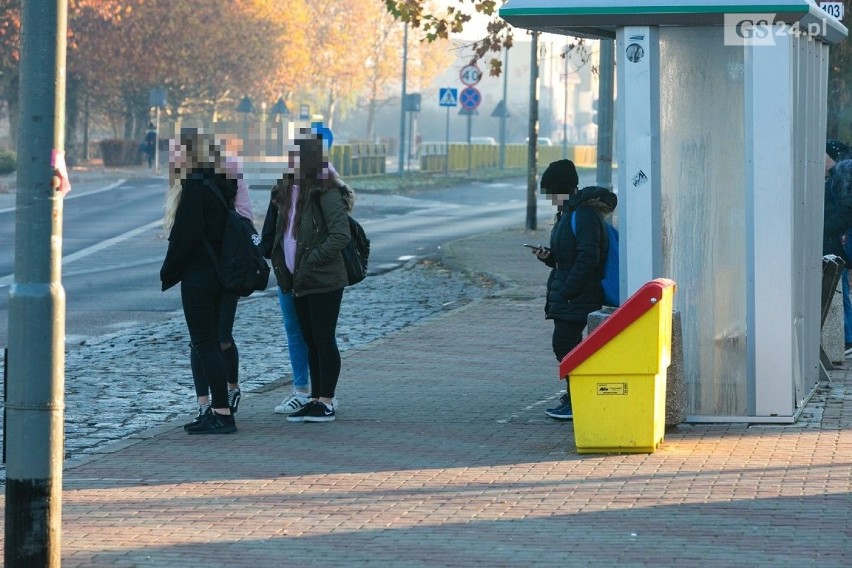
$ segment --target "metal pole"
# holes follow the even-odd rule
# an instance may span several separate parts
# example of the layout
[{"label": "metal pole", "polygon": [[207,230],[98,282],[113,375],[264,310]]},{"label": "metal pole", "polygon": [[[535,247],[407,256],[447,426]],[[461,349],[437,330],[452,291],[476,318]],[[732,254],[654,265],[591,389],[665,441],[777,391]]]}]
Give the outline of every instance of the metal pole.
[{"label": "metal pole", "polygon": [[504,48],[503,81],[503,98],[504,112],[500,119],[500,141],[499,164],[499,169],[505,169],[506,147],[506,124],[507,120],[506,115],[508,111],[507,92],[508,68],[509,50]]},{"label": "metal pole", "polygon": [[407,163],[407,168],[410,172],[411,168],[412,147],[413,125],[413,112],[409,112],[408,142]]},{"label": "metal pole", "polygon": [[444,173],[448,176],[449,164],[449,136],[450,114],[450,108],[448,105],[446,108],[447,113],[446,116],[445,155]]},{"label": "metal pole", "polygon": [[62,195],[54,189],[53,153],[63,151],[64,130],[67,0],[44,1],[40,2],[23,2],[21,16],[20,110],[19,115],[16,215],[15,273],[9,296],[9,380],[6,406],[8,452],[5,517],[5,565],[10,568],[60,566],[64,391],[65,295],[61,282]]},{"label": "metal pole", "polygon": [[530,70],[529,117],[528,142],[528,153],[527,176],[528,180],[527,195],[526,230],[535,230],[537,226],[536,194],[537,190],[537,149],[538,125],[538,32],[533,32],[531,45]]},{"label": "metal pole", "polygon": [[467,116],[467,169],[468,174],[472,173],[471,172],[472,166],[472,149],[471,145],[472,129],[472,116],[473,110],[471,110]]},{"label": "metal pole", "polygon": [[564,80],[565,84],[564,93],[563,116],[563,140],[562,147],[563,145],[562,159],[568,159],[567,137],[568,103],[568,91],[569,87],[568,74],[568,56],[569,52],[567,44],[563,52],[564,64]]},{"label": "metal pole", "polygon": [[404,29],[403,57],[402,80],[401,108],[400,113],[400,129],[398,159],[398,175],[402,176],[404,172],[405,146],[405,104],[407,84],[407,48],[408,24],[406,21]]},{"label": "metal pole", "polygon": [[597,156],[597,168],[596,172],[597,182],[599,186],[612,188],[613,133],[614,81],[614,40],[602,39],[600,43],[598,115]]},{"label": "metal pole", "polygon": [[160,108],[158,105],[156,108],[156,123],[155,130],[156,134],[155,145],[155,173],[158,174],[160,173],[159,153],[159,146],[160,134],[159,130],[160,126]]}]

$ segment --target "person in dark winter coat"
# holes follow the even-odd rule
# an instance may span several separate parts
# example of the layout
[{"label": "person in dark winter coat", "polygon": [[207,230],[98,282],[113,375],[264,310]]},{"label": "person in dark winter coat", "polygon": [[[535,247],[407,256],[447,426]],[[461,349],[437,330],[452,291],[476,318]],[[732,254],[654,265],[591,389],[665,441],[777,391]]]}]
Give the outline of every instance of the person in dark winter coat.
[{"label": "person in dark winter coat", "polygon": [[142,151],[146,154],[148,166],[149,169],[153,168],[156,153],[157,133],[153,123],[149,123],[142,145]]},{"label": "person in dark winter coat", "polygon": [[[295,309],[292,290],[285,291],[278,285],[277,292],[292,372],[292,392],[283,399],[281,403],[274,407],[274,413],[288,415],[298,412],[311,401],[310,375],[308,359],[308,349]],[[278,208],[274,200],[270,200],[262,232],[261,248],[266,258],[271,258],[276,229]],[[329,176],[346,195],[347,210],[351,212],[354,202],[354,192],[340,177],[330,162],[327,164]],[[320,135],[330,150],[333,140],[333,136],[330,130],[319,123],[313,123],[311,130]],[[332,405],[336,413],[338,407],[338,397],[332,397]]]},{"label": "person in dark winter coat", "polygon": [[[225,290],[222,295],[219,310],[219,335],[220,345],[228,371],[228,394],[229,404],[232,414],[236,414],[242,397],[239,382],[239,350],[234,338],[233,330],[239,298],[235,292]],[[243,177],[241,160],[237,154],[237,149],[233,146],[235,138],[219,138],[219,146],[224,152],[223,158],[226,170],[226,177],[235,181],[237,189],[234,205],[235,211],[248,220],[253,222],[253,214],[248,187]],[[186,145],[199,131],[195,128],[182,128],[179,136],[170,142],[169,170],[170,189],[167,195],[171,199],[178,195],[181,190],[181,181],[187,174],[186,153]],[[187,430],[202,419],[210,406],[210,392],[198,354],[190,345],[190,358],[198,405],[198,413],[195,420],[183,426]]]},{"label": "person in dark winter coat", "polygon": [[209,387],[212,397],[212,404],[200,418],[188,424],[184,429],[190,434],[227,434],[237,431],[228,398],[228,373],[219,338],[219,312],[224,291],[217,275],[213,259],[206,249],[205,241],[215,250],[221,249],[227,209],[210,186],[215,184],[228,204],[233,203],[237,193],[236,180],[227,178],[224,156],[212,136],[194,131],[186,137],[186,161],[184,178],[170,189],[167,199],[164,227],[170,231],[168,248],[160,273],[163,292],[180,282],[182,305],[191,341],[192,349],[200,364],[192,370],[197,392],[201,383]]},{"label": "person in dark winter coat", "polygon": [[823,255],[833,254],[843,259],[847,268],[841,271],[841,277],[844,313],[844,330],[846,354],[852,356],[852,301],[849,295],[849,272],[848,267],[852,266],[852,260],[846,251],[852,249],[852,243],[845,242],[852,237],[852,177],[852,150],[845,144],[835,140],[829,140],[826,145],[826,167],[824,213]]},{"label": "person in dark winter coat", "polygon": [[[289,422],[326,422],[335,420],[334,398],[341,367],[341,359],[336,340],[336,328],[344,287],[349,283],[341,252],[350,239],[348,212],[351,208],[351,191],[345,197],[327,166],[328,162],[321,134],[304,129],[296,141],[296,149],[290,153],[292,172],[275,187],[264,225],[267,249],[280,290],[284,293],[291,293],[296,314],[308,351],[308,361],[311,387],[310,402],[286,417]],[[268,237],[272,225],[275,229],[271,244]]]},{"label": "person in dark winter coat", "polygon": [[[552,346],[557,359],[561,361],[582,339],[582,332],[586,325],[588,314],[601,308],[603,303],[603,290],[600,282],[608,250],[608,238],[603,217],[613,212],[617,203],[617,196],[606,188],[592,186],[577,190],[579,180],[573,163],[569,160],[560,160],[549,165],[541,179],[542,192],[548,195],[557,209],[555,223],[552,229],[549,248],[534,249],[533,253],[551,269],[548,280],[545,307],[546,318],[554,321]],[[569,389],[560,401],[560,406],[545,410],[548,416],[558,419],[569,419],[573,416]],[[575,219],[573,228],[571,219],[573,214]]]}]

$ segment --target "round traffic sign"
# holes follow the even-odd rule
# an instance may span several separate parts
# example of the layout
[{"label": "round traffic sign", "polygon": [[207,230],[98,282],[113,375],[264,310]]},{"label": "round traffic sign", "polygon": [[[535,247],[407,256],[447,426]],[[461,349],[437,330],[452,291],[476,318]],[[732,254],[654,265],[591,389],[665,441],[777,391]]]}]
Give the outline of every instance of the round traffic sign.
[{"label": "round traffic sign", "polygon": [[478,89],[472,87],[468,87],[459,92],[459,104],[464,108],[470,110],[476,109],[481,102],[482,98],[481,94]]},{"label": "round traffic sign", "polygon": [[479,68],[474,65],[467,65],[461,69],[460,74],[460,78],[462,83],[468,86],[472,86],[477,84],[481,80],[482,73]]}]

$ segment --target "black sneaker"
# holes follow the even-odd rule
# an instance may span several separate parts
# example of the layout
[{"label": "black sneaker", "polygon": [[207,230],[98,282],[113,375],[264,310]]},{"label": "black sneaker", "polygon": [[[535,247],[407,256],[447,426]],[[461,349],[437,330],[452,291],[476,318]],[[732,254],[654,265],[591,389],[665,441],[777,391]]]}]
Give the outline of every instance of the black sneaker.
[{"label": "black sneaker", "polygon": [[228,389],[228,400],[230,409],[232,414],[236,414],[238,410],[239,404],[241,400],[241,390],[238,388],[234,389]]},{"label": "black sneaker", "polygon": [[570,394],[566,393],[560,397],[560,404],[556,407],[545,410],[546,415],[552,418],[560,420],[570,420],[573,418],[573,414],[570,397]]},{"label": "black sneaker", "polygon": [[287,421],[299,423],[304,422],[307,415],[315,405],[319,404],[319,402],[315,400],[311,400],[297,411],[287,416]]},{"label": "black sneaker", "polygon": [[186,430],[190,435],[201,434],[230,434],[237,431],[233,415],[223,415],[215,413],[211,408],[202,418],[197,425],[188,427]]},{"label": "black sneaker", "polygon": [[331,407],[321,402],[317,401],[305,415],[303,419],[304,422],[329,422],[335,420],[335,410]]},{"label": "black sneaker", "polygon": [[200,423],[200,422],[210,407],[209,405],[203,405],[199,406],[198,413],[194,420],[188,423],[183,426],[184,430],[185,430]]}]

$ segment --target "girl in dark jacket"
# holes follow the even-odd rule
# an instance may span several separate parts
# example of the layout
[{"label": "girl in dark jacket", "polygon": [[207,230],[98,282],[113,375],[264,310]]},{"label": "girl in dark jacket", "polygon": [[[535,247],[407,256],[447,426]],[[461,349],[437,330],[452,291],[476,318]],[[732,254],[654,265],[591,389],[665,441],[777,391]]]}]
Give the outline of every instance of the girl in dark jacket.
[{"label": "girl in dark jacket", "polygon": [[268,227],[274,222],[275,232],[270,253],[278,285],[284,293],[292,292],[296,314],[307,346],[311,388],[311,401],[286,418],[292,422],[326,422],[335,420],[333,401],[340,372],[341,361],[336,339],[336,328],[344,288],[348,282],[341,252],[351,238],[347,216],[351,205],[338,188],[338,184],[328,170],[325,146],[319,134],[304,129],[296,141],[296,149],[289,154],[293,171],[275,189],[264,226]]},{"label": "girl in dark jacket", "polygon": [[200,365],[192,369],[197,392],[200,384],[209,385],[213,402],[201,418],[185,426],[189,434],[228,434],[237,431],[229,404],[227,381],[229,376],[220,346],[219,335],[219,313],[223,292],[211,255],[206,251],[205,242],[209,243],[213,250],[220,250],[223,237],[226,209],[211,187],[215,185],[228,203],[233,203],[237,192],[236,180],[227,178],[224,157],[212,136],[196,132],[186,138],[186,173],[179,183],[170,188],[167,200],[164,227],[170,231],[168,248],[160,273],[163,291],[180,282],[182,305],[190,336],[192,349]]},{"label": "girl in dark jacket", "polygon": [[[551,269],[548,280],[545,307],[546,317],[554,322],[552,345],[556,357],[560,362],[582,339],[582,332],[586,325],[588,314],[601,308],[603,301],[603,290],[600,282],[608,250],[608,239],[603,217],[613,212],[617,202],[617,196],[606,188],[590,186],[577,191],[579,180],[573,163],[569,160],[561,160],[550,164],[541,179],[542,192],[548,195],[557,209],[555,223],[552,229],[549,249],[534,249],[533,253]],[[558,407],[545,410],[548,416],[558,419],[569,419],[573,416],[569,389],[561,399]]]}]

